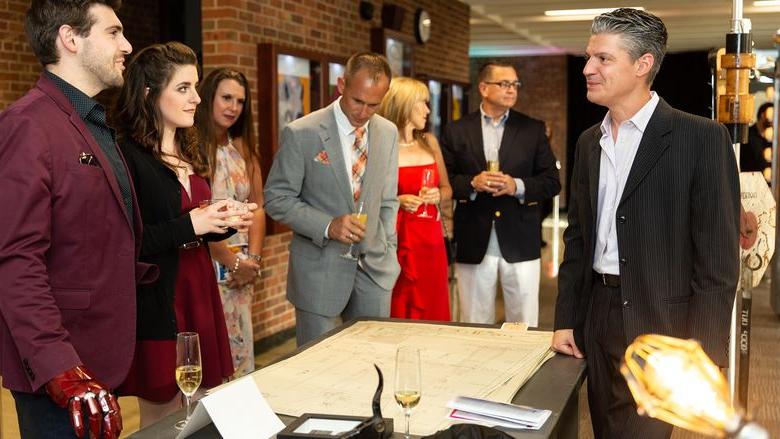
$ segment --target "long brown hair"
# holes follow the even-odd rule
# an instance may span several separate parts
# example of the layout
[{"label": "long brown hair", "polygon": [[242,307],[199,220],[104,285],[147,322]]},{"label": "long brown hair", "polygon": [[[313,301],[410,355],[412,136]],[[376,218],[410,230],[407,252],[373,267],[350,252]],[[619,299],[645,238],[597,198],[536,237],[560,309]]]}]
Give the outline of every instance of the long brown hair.
[{"label": "long brown hair", "polygon": [[251,92],[248,81],[243,73],[229,68],[219,68],[210,72],[201,83],[198,90],[202,100],[196,110],[195,119],[195,125],[199,131],[202,142],[203,152],[208,161],[210,178],[214,174],[216,166],[216,151],[219,146],[213,116],[213,104],[219,84],[224,80],[234,80],[244,88],[245,98],[240,116],[228,130],[228,134],[234,138],[241,138],[248,155],[245,159],[247,171],[251,176],[255,169],[254,163],[259,163],[259,150],[254,138]]},{"label": "long brown hair", "polygon": [[[414,106],[419,100],[429,101],[430,95],[428,88],[422,82],[412,78],[406,77],[397,77],[392,79],[390,86],[381,103],[377,113],[395,124],[399,132],[402,133],[405,126],[409,123]],[[425,150],[434,155],[434,152],[432,148],[426,140],[424,131],[415,129],[413,132],[413,136]]]},{"label": "long brown hair", "polygon": [[[169,42],[162,44],[154,44],[143,49],[128,64],[125,77],[125,83],[117,99],[114,121],[120,141],[124,139],[131,139],[146,149],[162,162],[169,166],[162,158],[161,145],[163,128],[161,115],[158,104],[161,93],[170,82],[177,68],[192,65],[197,66],[197,58],[193,50],[180,42]],[[176,129],[174,139],[180,148],[176,153],[178,158],[190,164],[197,175],[205,176],[208,170],[199,148],[197,130],[192,127]]]}]

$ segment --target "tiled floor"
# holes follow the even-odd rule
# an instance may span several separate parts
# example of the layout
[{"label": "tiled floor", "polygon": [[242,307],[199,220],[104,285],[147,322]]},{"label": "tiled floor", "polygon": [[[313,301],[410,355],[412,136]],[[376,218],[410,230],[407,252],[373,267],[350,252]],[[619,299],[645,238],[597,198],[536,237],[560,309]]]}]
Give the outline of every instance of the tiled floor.
[{"label": "tiled floor", "polygon": [[[754,293],[749,404],[749,411],[757,422],[769,429],[771,437],[780,437],[780,358],[776,353],[777,346],[780,345],[780,318],[771,311],[769,304],[769,283],[764,281]],[[558,263],[554,259],[554,247],[558,247],[558,255],[562,258],[563,246],[559,239],[553,239],[552,227],[545,227],[544,236],[548,243],[542,253],[542,278],[540,292],[540,328],[552,329],[557,282],[556,273]],[[0,438],[14,439],[19,437],[13,406],[13,400],[7,391],[3,390],[0,405],[2,416],[0,420]],[[120,398],[125,427],[123,437],[138,429],[138,407],[134,398]],[[262,367],[295,349],[295,339],[290,339],[284,343],[265,352],[260,353],[256,358],[256,366]],[[590,427],[585,391],[580,397],[580,438],[589,439],[593,437]],[[673,439],[687,439],[704,437],[682,431],[676,430]],[[497,301],[497,316],[503,316],[503,304],[500,297]]]}]

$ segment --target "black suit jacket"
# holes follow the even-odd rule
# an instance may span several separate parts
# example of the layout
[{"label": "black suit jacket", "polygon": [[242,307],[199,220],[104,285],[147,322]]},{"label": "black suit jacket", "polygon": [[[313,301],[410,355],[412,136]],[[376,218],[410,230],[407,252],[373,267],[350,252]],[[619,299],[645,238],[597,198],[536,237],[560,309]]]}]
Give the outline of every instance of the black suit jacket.
[{"label": "black suit jacket", "polygon": [[497,197],[479,192],[473,201],[470,196],[474,190],[470,183],[473,177],[486,169],[482,132],[481,113],[477,111],[447,126],[441,139],[442,151],[450,182],[453,189],[453,199],[457,201],[454,218],[454,238],[458,244],[456,261],[463,263],[481,263],[487,249],[491,227],[494,221],[501,253],[505,260],[511,263],[536,259],[540,257],[539,202],[553,197],[560,192],[559,173],[555,165],[556,160],[550,148],[542,122],[510,109],[499,152],[499,162],[501,171],[523,181],[525,188],[524,203],[520,203],[516,197],[508,195]]},{"label": "black suit jacket", "polygon": [[[673,109],[661,99],[645,130],[616,211],[624,327],[627,344],[640,334],[653,333],[699,340],[710,357],[722,367],[726,364],[730,316],[738,280],[740,191],[736,162],[726,129],[716,122]],[[578,140],[571,184],[568,219],[569,225],[564,234],[565,248],[564,259],[559,271],[559,291],[556,308],[555,329],[573,329],[578,347],[584,349],[584,324],[589,308],[597,223],[597,196],[601,150],[600,144],[601,132],[598,124],[585,131]]]}]

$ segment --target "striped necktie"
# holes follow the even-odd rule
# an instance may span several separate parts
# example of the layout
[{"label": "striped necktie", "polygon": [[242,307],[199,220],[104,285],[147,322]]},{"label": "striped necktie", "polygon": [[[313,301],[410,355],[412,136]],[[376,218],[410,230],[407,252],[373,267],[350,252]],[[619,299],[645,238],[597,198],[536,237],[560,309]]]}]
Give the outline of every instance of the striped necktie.
[{"label": "striped necktie", "polygon": [[355,140],[353,146],[352,163],[352,180],[353,196],[355,203],[360,198],[361,186],[367,160],[367,145],[364,145],[363,138],[365,131],[365,127],[359,127],[354,130],[355,136]]}]

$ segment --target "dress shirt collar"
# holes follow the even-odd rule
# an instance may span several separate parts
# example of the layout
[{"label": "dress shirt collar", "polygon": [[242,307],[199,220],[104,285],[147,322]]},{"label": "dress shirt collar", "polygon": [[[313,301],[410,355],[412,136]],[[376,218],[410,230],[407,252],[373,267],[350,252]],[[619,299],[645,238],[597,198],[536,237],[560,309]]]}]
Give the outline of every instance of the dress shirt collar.
[{"label": "dress shirt collar", "polygon": [[[647,103],[629,119],[625,122],[630,122],[643,134],[655,110],[660,99],[656,92],[651,91],[651,97]],[[605,116],[602,122],[601,127],[602,136],[611,136],[611,132],[610,128],[611,124],[611,112],[608,112]]]},{"label": "dress shirt collar", "polygon": [[[339,132],[343,138],[348,138],[355,135],[355,127],[351,123],[346,115],[343,111],[340,106],[340,102],[343,97],[339,97],[333,106],[334,110],[335,117]],[[368,132],[370,120],[363,125],[364,131],[364,139]]]},{"label": "dress shirt collar", "polygon": [[104,107],[95,100],[84,93],[80,90],[50,71],[44,69],[44,74],[55,83],[55,84],[63,93],[67,97],[82,120],[91,120],[102,125],[107,125],[106,118],[106,113]]},{"label": "dress shirt collar", "polygon": [[481,103],[479,108],[482,118],[483,124],[486,124],[495,126],[499,126],[504,124],[508,118],[510,109],[506,109],[505,113],[498,118],[498,122],[495,122],[494,119],[485,112]]}]

